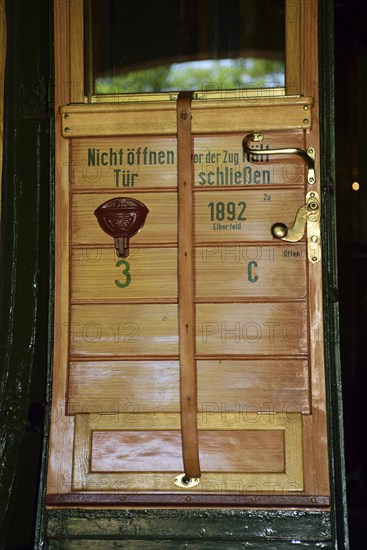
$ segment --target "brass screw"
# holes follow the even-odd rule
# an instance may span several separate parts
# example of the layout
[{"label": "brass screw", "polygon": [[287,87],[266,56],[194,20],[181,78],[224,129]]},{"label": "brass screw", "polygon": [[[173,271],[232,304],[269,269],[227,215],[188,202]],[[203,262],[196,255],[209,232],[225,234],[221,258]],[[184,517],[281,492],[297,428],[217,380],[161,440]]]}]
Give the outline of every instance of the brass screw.
[{"label": "brass screw", "polygon": [[314,181],[314,178],[310,177],[312,178],[309,178],[309,182],[310,184],[314,183],[315,179]]},{"label": "brass screw", "polygon": [[317,261],[317,257],[312,257],[312,261],[316,262]]},{"label": "brass screw", "polygon": [[69,114],[65,113],[67,114],[64,114],[64,119],[69,119]]},{"label": "brass screw", "polygon": [[191,500],[191,496],[186,496],[185,498],[185,502],[190,502]]},{"label": "brass screw", "polygon": [[309,120],[307,119],[303,119],[303,123],[306,124],[310,123],[309,122]]},{"label": "brass screw", "polygon": [[306,112],[309,108],[309,106],[308,105],[304,105],[303,108]]},{"label": "brass screw", "polygon": [[69,127],[65,127],[64,130],[65,133],[67,133],[71,130],[70,129]]}]

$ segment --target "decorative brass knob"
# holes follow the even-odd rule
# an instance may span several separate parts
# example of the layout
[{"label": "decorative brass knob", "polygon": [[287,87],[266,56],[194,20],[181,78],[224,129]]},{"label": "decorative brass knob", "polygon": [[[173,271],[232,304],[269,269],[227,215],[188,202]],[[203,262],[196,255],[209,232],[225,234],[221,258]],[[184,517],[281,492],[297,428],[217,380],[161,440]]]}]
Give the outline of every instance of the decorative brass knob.
[{"label": "decorative brass knob", "polygon": [[286,225],[283,223],[275,223],[271,228],[271,232],[273,236],[274,237],[280,239],[284,238],[287,234],[288,233],[288,229]]}]

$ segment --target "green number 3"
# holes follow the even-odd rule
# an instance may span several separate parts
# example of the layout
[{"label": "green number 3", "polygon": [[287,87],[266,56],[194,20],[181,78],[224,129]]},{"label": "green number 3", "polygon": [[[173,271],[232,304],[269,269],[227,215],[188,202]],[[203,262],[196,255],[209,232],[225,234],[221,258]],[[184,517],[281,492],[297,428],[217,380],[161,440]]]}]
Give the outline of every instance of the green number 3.
[{"label": "green number 3", "polygon": [[123,269],[122,274],[125,275],[125,282],[122,282],[116,278],[115,283],[119,288],[125,288],[129,286],[131,281],[130,266],[129,262],[126,260],[120,260],[116,262],[116,267],[120,267],[121,265],[125,266],[125,269]]}]

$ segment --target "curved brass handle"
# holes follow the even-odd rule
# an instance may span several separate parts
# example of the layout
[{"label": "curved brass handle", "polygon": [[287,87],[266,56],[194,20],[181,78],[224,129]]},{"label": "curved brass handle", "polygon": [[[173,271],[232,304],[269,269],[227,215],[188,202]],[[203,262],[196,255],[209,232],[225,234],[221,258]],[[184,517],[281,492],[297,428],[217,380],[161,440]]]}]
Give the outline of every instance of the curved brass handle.
[{"label": "curved brass handle", "polygon": [[294,154],[302,157],[306,162],[308,166],[308,175],[307,179],[309,184],[314,184],[316,180],[315,179],[315,148],[309,147],[306,152],[302,149],[296,148],[289,148],[269,149],[257,151],[249,147],[249,142],[256,142],[263,141],[264,135],[260,133],[251,133],[246,135],[242,143],[244,152],[248,155],[281,155]]},{"label": "curved brass handle", "polygon": [[290,229],[283,222],[275,223],[271,228],[271,232],[274,237],[289,242],[297,242],[302,238],[307,223],[307,236],[308,254],[309,260],[313,263],[318,262],[321,258],[321,246],[320,223],[320,206],[319,197],[316,192],[309,192],[306,196],[306,204],[300,207],[297,212],[294,224]]}]

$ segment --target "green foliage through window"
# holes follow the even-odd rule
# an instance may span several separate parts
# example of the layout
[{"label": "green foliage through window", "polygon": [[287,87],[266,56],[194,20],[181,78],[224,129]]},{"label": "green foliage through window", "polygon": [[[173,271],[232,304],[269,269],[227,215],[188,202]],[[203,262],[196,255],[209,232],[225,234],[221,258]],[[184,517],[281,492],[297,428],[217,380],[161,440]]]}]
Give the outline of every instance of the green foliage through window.
[{"label": "green foliage through window", "polygon": [[161,66],[128,72],[112,78],[99,78],[95,83],[95,94],[124,93],[142,93],[187,90],[207,91],[212,90],[250,88],[271,88],[284,86],[284,62],[273,59],[251,58],[247,59],[240,58],[236,59],[230,59],[195,61],[184,63]]}]

